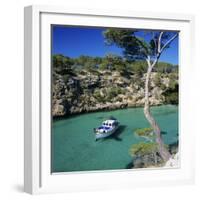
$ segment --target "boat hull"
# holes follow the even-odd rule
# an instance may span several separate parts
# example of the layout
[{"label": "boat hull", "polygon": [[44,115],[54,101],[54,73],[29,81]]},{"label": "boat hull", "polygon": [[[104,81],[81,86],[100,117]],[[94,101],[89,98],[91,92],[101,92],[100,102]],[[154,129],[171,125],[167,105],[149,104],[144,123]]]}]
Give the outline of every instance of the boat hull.
[{"label": "boat hull", "polygon": [[108,132],[104,133],[96,133],[95,136],[96,141],[97,140],[103,138],[109,137],[111,135],[117,130],[119,126],[116,126],[114,129]]}]

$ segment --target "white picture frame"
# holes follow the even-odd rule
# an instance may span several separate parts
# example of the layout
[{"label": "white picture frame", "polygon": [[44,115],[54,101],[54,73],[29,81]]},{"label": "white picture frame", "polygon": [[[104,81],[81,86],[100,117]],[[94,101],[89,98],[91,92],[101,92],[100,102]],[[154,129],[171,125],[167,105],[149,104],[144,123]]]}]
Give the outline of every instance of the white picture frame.
[{"label": "white picture frame", "polygon": [[[192,119],[194,109],[189,94],[194,94],[193,82],[190,78],[195,73],[193,61],[194,37],[194,17],[190,15],[161,13],[142,12],[87,9],[69,8],[50,6],[30,6],[25,8],[25,44],[24,48],[25,60],[25,113],[24,146],[24,191],[32,194],[45,193],[81,191],[86,191],[100,189],[107,189],[134,188],[134,187],[193,183],[194,179],[194,132],[189,131],[193,128],[189,121]],[[76,25],[90,26],[117,27],[171,30],[176,30],[180,31],[179,57],[180,69],[180,98],[179,113],[180,119],[179,123],[180,137],[181,164],[179,168],[173,169],[155,169],[123,170],[88,172],[65,173],[57,174],[51,174],[50,164],[51,144],[50,140],[51,122],[51,68],[51,50],[50,30],[51,24]]]}]

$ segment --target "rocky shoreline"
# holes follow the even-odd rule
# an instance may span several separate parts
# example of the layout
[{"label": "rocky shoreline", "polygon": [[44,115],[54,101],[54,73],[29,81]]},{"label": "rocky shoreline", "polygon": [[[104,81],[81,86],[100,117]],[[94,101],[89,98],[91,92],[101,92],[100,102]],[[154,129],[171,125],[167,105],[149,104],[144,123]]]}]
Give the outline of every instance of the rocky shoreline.
[{"label": "rocky shoreline", "polygon": [[147,168],[154,168],[158,167],[167,168],[175,168],[179,167],[180,161],[179,153],[178,148],[178,142],[177,144],[169,145],[170,146],[169,148],[171,155],[170,159],[166,162],[164,162],[159,154],[156,155],[156,163],[155,160],[155,156],[152,155],[154,154],[147,154],[142,156],[138,156],[134,157],[133,161],[129,163],[128,168],[130,169]]}]

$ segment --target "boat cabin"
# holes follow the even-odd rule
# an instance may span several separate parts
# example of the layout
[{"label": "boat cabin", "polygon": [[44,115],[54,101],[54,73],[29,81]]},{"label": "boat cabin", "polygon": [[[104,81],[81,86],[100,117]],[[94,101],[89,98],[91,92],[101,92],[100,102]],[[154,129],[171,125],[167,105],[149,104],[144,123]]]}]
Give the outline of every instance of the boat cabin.
[{"label": "boat cabin", "polygon": [[107,120],[103,122],[102,125],[103,126],[109,127],[113,127],[113,126],[117,125],[117,121],[115,120]]}]

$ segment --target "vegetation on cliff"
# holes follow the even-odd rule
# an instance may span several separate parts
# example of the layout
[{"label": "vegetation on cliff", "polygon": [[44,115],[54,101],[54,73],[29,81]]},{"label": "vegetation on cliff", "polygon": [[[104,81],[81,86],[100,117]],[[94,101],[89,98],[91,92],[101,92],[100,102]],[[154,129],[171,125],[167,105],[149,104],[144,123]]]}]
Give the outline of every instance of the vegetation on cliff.
[{"label": "vegetation on cliff", "polygon": [[[81,56],[78,58],[71,58],[61,55],[54,55],[52,60],[53,68],[52,66],[53,71],[52,98],[52,110],[53,116],[66,116],[70,114],[96,111],[101,110],[110,110],[119,108],[144,106],[144,85],[146,66],[143,61],[138,61],[130,62],[118,56],[109,54],[105,58],[97,57]],[[151,105],[170,104],[170,103],[177,104],[178,102],[178,79],[177,66],[167,63],[159,62],[158,66],[151,76],[152,81],[151,85],[152,91],[149,93]]]},{"label": "vegetation on cliff", "polygon": [[155,167],[163,165],[163,160],[159,153],[158,143],[138,143],[138,144],[134,144],[130,149],[130,155],[133,156],[133,167],[136,168],[151,167]]}]

